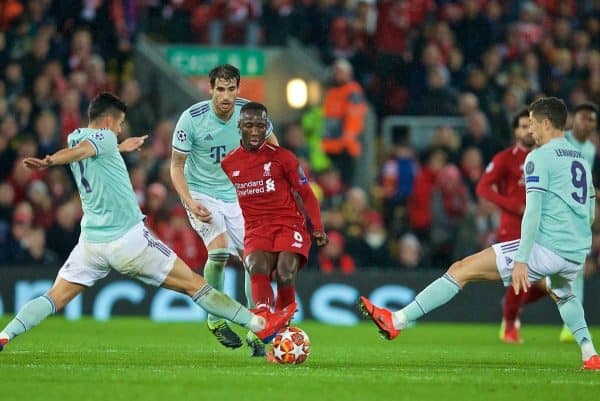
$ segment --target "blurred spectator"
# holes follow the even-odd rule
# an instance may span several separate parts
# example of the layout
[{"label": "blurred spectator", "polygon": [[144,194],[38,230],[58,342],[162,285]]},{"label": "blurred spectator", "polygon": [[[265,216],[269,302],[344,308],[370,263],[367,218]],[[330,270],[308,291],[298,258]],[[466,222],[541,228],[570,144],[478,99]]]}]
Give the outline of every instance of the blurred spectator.
[{"label": "blurred spectator", "polygon": [[418,164],[415,158],[414,152],[405,139],[399,143],[395,145],[393,151],[383,165],[380,174],[380,182],[383,200],[384,219],[389,222],[393,221],[396,215],[396,208],[405,206],[407,199],[411,195],[415,179],[418,169]]},{"label": "blurred spectator", "polygon": [[24,265],[42,266],[55,267],[59,262],[57,255],[52,251],[46,247],[46,234],[44,230],[40,228],[32,228],[27,234],[19,243],[19,246],[14,250],[13,263]]},{"label": "blurred spectator", "polygon": [[343,201],[344,184],[342,181],[340,173],[337,169],[331,168],[318,175],[317,181],[321,188],[322,188],[324,197],[321,206],[327,209],[333,207],[339,207]]},{"label": "blurred spectator", "polygon": [[32,182],[28,187],[28,191],[27,198],[33,208],[34,214],[34,225],[47,230],[54,223],[55,212],[47,186],[44,181],[38,180]]},{"label": "blurred spectator", "polygon": [[60,261],[65,261],[78,241],[80,233],[81,208],[76,201],[70,201],[59,206],[56,210],[56,218],[54,223],[48,231],[47,239],[48,248],[54,252],[58,257]]},{"label": "blurred spectator", "polygon": [[158,235],[162,228],[161,226],[167,222],[169,217],[169,211],[166,203],[167,197],[167,189],[160,183],[155,182],[149,185],[147,189],[147,194],[145,197],[145,201],[143,204],[142,210],[147,219],[145,221],[148,228]]},{"label": "blurred spectator", "polygon": [[196,270],[201,268],[205,263],[208,257],[207,251],[201,239],[189,225],[187,215],[183,206],[177,206],[170,212],[170,219],[167,224],[161,225],[157,233],[173,251],[191,267]]},{"label": "blurred spectator", "polygon": [[451,116],[457,113],[456,103],[457,99],[456,92],[448,84],[447,79],[440,69],[435,68],[428,71],[427,76],[427,82],[424,91],[415,95],[413,103],[409,104],[409,114],[424,115],[447,116]]},{"label": "blurred spectator", "polygon": [[[262,9],[261,1],[256,0],[216,0],[212,2],[211,18],[209,24],[209,45],[216,46],[226,44],[245,44],[249,46],[258,46],[260,39],[260,27],[256,21],[261,17]],[[240,38],[245,38],[245,43],[240,41]]]},{"label": "blurred spectator", "polygon": [[428,238],[432,220],[432,209],[431,205],[432,199],[432,195],[439,171],[447,164],[447,153],[441,148],[436,148],[425,151],[422,158],[423,164],[416,176],[412,193],[408,200],[407,209],[411,229],[416,235],[422,239]]},{"label": "blurred spectator", "polygon": [[55,114],[49,110],[45,110],[38,114],[35,120],[35,133],[38,143],[38,156],[42,158],[57,151],[61,146],[59,142],[59,138],[57,122]]},{"label": "blurred spectator", "polygon": [[442,168],[439,172],[432,192],[431,209],[432,207],[431,230],[431,247],[430,251],[432,260],[436,266],[442,266],[447,265],[457,258],[454,257],[461,252],[456,249],[458,245],[457,234],[462,223],[469,209],[470,203],[468,190],[462,179],[460,171],[455,165],[449,164]]},{"label": "blurred spectator", "polygon": [[324,101],[324,110],[325,124],[322,145],[325,152],[341,173],[343,183],[351,186],[354,175],[355,160],[361,153],[360,137],[363,133],[365,117],[367,110],[362,88],[353,78],[352,68],[349,62],[343,59],[338,59],[334,64],[333,69],[332,84],[326,91]]},{"label": "blurred spectator", "polygon": [[407,233],[398,240],[397,259],[398,268],[407,269],[415,269],[421,265],[422,257],[422,250],[421,245],[417,237],[411,233]]},{"label": "blurred spectator", "polygon": [[388,237],[382,216],[378,213],[374,211],[369,211],[363,215],[361,231],[361,235],[353,239],[348,239],[348,252],[360,267],[385,268],[393,264],[388,247]]},{"label": "blurred spectator", "polygon": [[126,118],[130,126],[132,135],[137,136],[147,134],[154,125],[154,114],[150,104],[146,101],[147,97],[143,97],[139,84],[136,80],[132,79],[124,83],[120,94],[121,98],[128,106],[127,114]]},{"label": "blurred spectator", "polygon": [[345,240],[342,234],[336,231],[332,231],[328,232],[329,243],[320,250],[318,258],[321,272],[328,274],[336,272],[348,275],[354,273],[356,267],[353,258],[345,251]]},{"label": "blurred spectator", "polygon": [[487,165],[493,156],[501,147],[497,140],[491,135],[487,118],[483,112],[475,112],[467,118],[467,133],[463,136],[461,149],[465,150],[471,147],[476,147],[480,149],[483,157],[484,163]]}]

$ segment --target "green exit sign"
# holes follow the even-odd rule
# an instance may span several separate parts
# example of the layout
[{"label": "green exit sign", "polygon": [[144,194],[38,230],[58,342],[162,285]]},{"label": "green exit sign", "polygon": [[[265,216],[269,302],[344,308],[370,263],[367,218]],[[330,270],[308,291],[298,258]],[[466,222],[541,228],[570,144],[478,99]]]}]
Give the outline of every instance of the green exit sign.
[{"label": "green exit sign", "polygon": [[194,46],[168,46],[166,49],[166,57],[169,63],[184,74],[190,76],[207,75],[212,68],[220,64],[231,64],[240,69],[241,76],[263,76],[265,68],[265,60],[264,53],[259,50],[243,48],[206,48]]}]

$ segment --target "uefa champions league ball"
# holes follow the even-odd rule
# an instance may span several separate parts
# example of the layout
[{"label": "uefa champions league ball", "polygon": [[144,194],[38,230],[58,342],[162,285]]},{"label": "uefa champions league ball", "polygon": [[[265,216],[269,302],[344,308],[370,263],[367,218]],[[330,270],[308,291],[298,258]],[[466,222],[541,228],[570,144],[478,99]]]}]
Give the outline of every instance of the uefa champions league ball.
[{"label": "uefa champions league ball", "polygon": [[310,341],[308,335],[301,329],[297,327],[286,327],[279,332],[274,339],[272,345],[273,356],[277,363],[286,364],[301,364],[307,359],[310,354]]}]

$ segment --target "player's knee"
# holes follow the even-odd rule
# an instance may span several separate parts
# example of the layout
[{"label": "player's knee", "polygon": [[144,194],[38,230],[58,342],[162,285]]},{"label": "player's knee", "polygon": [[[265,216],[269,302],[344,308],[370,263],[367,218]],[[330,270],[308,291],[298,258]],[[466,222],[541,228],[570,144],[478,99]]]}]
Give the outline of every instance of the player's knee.
[{"label": "player's knee", "polygon": [[549,292],[550,296],[557,304],[559,306],[563,305],[568,302],[575,300],[576,301],[577,299],[575,295],[571,292],[550,290]]},{"label": "player's knee", "polygon": [[469,272],[467,268],[467,264],[464,260],[460,260],[453,263],[448,270],[447,273],[455,279],[461,286],[465,284],[469,281]]},{"label": "player's knee", "polygon": [[219,249],[212,250],[208,252],[208,258],[212,265],[217,268],[221,268],[222,269],[225,265],[229,257],[229,252],[227,249],[223,248],[219,248]]},{"label": "player's knee", "polygon": [[277,266],[277,278],[279,283],[285,285],[289,285],[294,284],[296,276],[297,270],[295,266]]}]

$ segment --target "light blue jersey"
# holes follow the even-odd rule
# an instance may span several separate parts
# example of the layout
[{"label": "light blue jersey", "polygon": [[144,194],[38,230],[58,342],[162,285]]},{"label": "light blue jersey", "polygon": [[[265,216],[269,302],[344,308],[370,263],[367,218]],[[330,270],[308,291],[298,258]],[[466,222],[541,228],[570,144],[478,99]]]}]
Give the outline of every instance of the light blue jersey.
[{"label": "light blue jersey", "polygon": [[124,161],[119,152],[116,135],[111,130],[82,128],[74,131],[68,137],[68,145],[71,149],[81,142],[87,140],[96,148],[96,155],[78,162],[71,163],[70,167],[75,179],[82,203],[84,214],[81,224],[83,239],[87,242],[95,243],[112,241],[121,237],[134,226],[142,221],[144,217],[139,208]]},{"label": "light blue jersey", "polygon": [[574,146],[581,151],[585,159],[588,163],[591,169],[593,167],[595,158],[596,150],[595,146],[589,139],[582,143],[577,140],[573,133],[571,129],[565,133],[565,138]]},{"label": "light blue jersey", "polygon": [[537,149],[530,152],[525,161],[526,191],[537,191],[543,194],[539,227],[535,242],[553,251],[564,258],[582,264],[590,250],[592,237],[590,225],[593,212],[595,193],[592,180],[591,169],[582,152],[574,146],[564,137],[554,139]]},{"label": "light blue jersey", "polygon": [[[172,139],[172,146],[175,151],[186,154],[187,158],[184,169],[184,175],[190,190],[196,192],[204,194],[225,202],[237,202],[237,197],[235,189],[231,182],[221,168],[221,162],[228,153],[240,146],[240,134],[237,126],[241,108],[248,100],[239,98],[235,100],[233,115],[228,121],[223,121],[215,114],[211,100],[199,102],[183,112],[178,121]],[[270,121],[267,131],[267,137],[272,134],[272,125]]]}]

